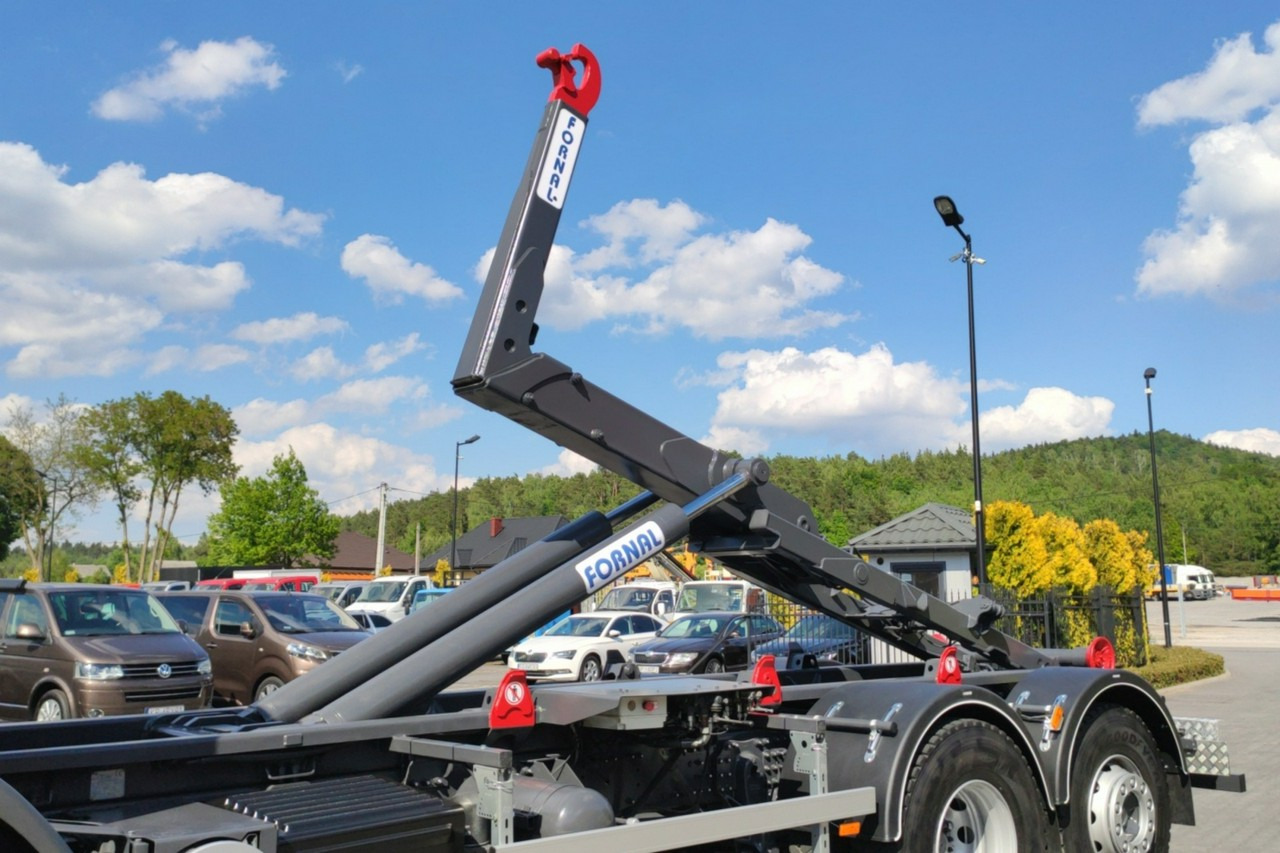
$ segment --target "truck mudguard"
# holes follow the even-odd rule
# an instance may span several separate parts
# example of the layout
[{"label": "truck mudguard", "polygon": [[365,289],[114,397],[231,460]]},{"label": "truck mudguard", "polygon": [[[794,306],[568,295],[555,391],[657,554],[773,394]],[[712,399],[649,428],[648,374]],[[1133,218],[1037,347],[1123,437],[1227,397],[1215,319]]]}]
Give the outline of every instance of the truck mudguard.
[{"label": "truck mudguard", "polygon": [[828,777],[832,789],[872,786],[877,791],[878,812],[865,823],[876,841],[897,841],[902,835],[906,784],[912,763],[929,736],[949,720],[961,717],[985,720],[1009,735],[1023,753],[1039,783],[1043,800],[1045,784],[1043,771],[1033,758],[1034,747],[1025,727],[1008,706],[989,690],[959,685],[894,679],[886,682],[860,681],[832,689],[810,709],[809,715],[821,717],[827,722],[828,754]]}]

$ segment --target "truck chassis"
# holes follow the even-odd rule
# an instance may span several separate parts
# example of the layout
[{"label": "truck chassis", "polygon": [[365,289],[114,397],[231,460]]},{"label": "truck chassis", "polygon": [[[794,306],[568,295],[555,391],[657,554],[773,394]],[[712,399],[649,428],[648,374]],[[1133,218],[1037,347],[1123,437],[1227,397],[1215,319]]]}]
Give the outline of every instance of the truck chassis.
[{"label": "truck chassis", "polygon": [[[578,44],[566,55],[550,49],[537,57],[555,81],[453,379],[456,394],[521,424],[640,485],[643,494],[606,513],[590,512],[456,590],[245,709],[7,726],[0,729],[0,849],[148,853],[411,849],[420,850],[663,850],[707,845],[740,850],[1168,850],[1170,823],[1193,823],[1192,786],[1244,790],[1244,778],[1230,773],[1212,721],[1176,721],[1150,684],[1115,668],[1105,640],[1077,650],[1034,649],[995,628],[1000,606],[982,597],[949,606],[823,540],[807,504],[770,483],[765,461],[736,459],[699,444],[588,381],[582,374],[533,348],[544,270],[602,77],[591,51]],[[625,665],[593,684],[530,685],[515,670],[492,690],[446,690],[460,676],[674,542],[684,539],[746,580],[865,631],[918,659],[908,665],[818,666],[813,660],[761,661],[751,673],[644,678]]]}]

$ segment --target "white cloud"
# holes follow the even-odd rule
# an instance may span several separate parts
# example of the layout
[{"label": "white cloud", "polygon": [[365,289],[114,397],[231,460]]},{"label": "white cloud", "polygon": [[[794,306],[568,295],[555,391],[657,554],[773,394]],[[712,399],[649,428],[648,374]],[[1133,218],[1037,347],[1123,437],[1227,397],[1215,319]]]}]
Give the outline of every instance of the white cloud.
[{"label": "white cloud", "polygon": [[[972,445],[967,383],[938,376],[928,363],[896,363],[887,347],[879,343],[860,356],[831,347],[809,352],[793,349],[723,353],[708,383],[729,386],[718,394],[718,405],[704,444],[750,455],[766,452],[772,440],[789,435],[824,437],[831,445],[850,448],[868,458]],[[980,414],[981,439],[984,452],[1034,443],[1105,434],[1115,405],[1104,398],[1078,396],[1059,388],[1035,388],[1015,407],[1000,407]]]},{"label": "white cloud", "polygon": [[1280,21],[1268,27],[1263,36],[1264,43],[1269,50],[1263,53],[1256,52],[1249,32],[1219,43],[1212,58],[1204,70],[1164,84],[1141,98],[1138,108],[1139,123],[1144,126],[1163,125],[1191,119],[1201,119],[1219,123],[1234,122],[1245,118],[1255,109],[1273,106],[1280,97],[1280,54],[1275,50],[1280,44]]},{"label": "white cloud", "polygon": [[[433,457],[376,439],[343,431],[325,423],[314,423],[287,429],[272,438],[257,442],[239,439],[234,450],[235,461],[242,466],[242,476],[260,476],[269,469],[272,459],[293,450],[306,469],[310,483],[326,501],[336,502],[358,493],[369,491],[384,479],[393,487],[419,493],[445,490],[452,486],[452,472],[437,472]],[[346,515],[374,505],[377,497],[373,494],[356,503],[344,502],[334,510]]]},{"label": "white cloud", "polygon": [[1280,457],[1280,432],[1266,427],[1241,430],[1220,430],[1212,432],[1203,438],[1205,442],[1221,446]]},{"label": "white cloud", "polygon": [[[769,219],[755,231],[733,231],[698,235],[694,232],[708,220],[679,200],[663,206],[648,198],[618,203],[605,214],[586,219],[582,224],[607,239],[605,245],[580,255],[561,245],[553,246],[547,264],[538,320],[549,327],[574,330],[594,321],[613,319],[620,329],[659,335],[680,327],[707,340],[794,336],[844,323],[854,316],[809,308],[811,302],[833,294],[844,282],[844,277],[817,264],[802,254],[812,240],[796,226]],[[493,260],[492,249],[476,265],[477,278],[483,278]]]},{"label": "white cloud", "polygon": [[272,318],[267,320],[244,323],[234,329],[230,334],[232,338],[262,345],[307,340],[318,335],[335,333],[346,331],[349,327],[348,323],[340,318],[331,316],[322,317],[314,312],[301,312],[290,317]]},{"label": "white cloud", "polygon": [[335,64],[335,67],[342,79],[343,83],[349,83],[364,72],[363,66],[359,64],[349,64],[344,61],[340,61]]},{"label": "white cloud", "polygon": [[354,380],[343,385],[335,391],[317,398],[313,406],[314,411],[321,413],[354,412],[369,415],[380,415],[386,413],[392,405],[404,401],[425,399],[428,393],[428,387],[418,379],[400,376],[391,376],[372,379]]},{"label": "white cloud", "polygon": [[984,453],[1034,444],[1105,435],[1109,432],[1109,425],[1116,404],[1104,397],[1082,397],[1059,387],[1031,388],[1020,405],[999,407],[980,413],[980,437]]},{"label": "white cloud", "polygon": [[251,358],[251,354],[243,348],[227,344],[212,344],[199,347],[193,353],[188,348],[176,345],[164,347],[152,355],[145,371],[146,375],[154,375],[180,367],[199,372],[212,372],[229,366],[247,361]]},{"label": "white cloud", "polygon": [[195,114],[203,121],[220,115],[220,102],[255,87],[278,88],[287,72],[275,61],[275,48],[246,36],[231,42],[205,41],[193,50],[178,47],[174,41],[164,42],[159,49],[167,56],[157,67],[136,74],[127,82],[104,93],[92,105],[92,112],[101,119],[122,121],[147,121],[159,118],[167,105]]},{"label": "white cloud", "polygon": [[365,350],[365,364],[372,373],[380,372],[405,357],[424,348],[425,344],[421,342],[419,334],[414,332],[398,340],[372,345]]},{"label": "white cloud", "polygon": [[327,346],[316,348],[289,366],[288,371],[291,376],[299,381],[306,382],[327,379],[344,379],[355,373],[355,368],[343,362],[337,357],[332,348]]},{"label": "white cloud", "polygon": [[341,267],[351,278],[362,278],[377,299],[399,305],[405,295],[417,296],[431,302],[440,302],[461,297],[463,290],[439,276],[430,266],[410,261],[401,254],[388,238],[365,233],[346,245],[341,256]]},{"label": "white cloud", "polygon": [[[1280,243],[1273,238],[1280,228],[1280,67],[1280,26],[1280,22],[1266,29],[1267,53],[1256,53],[1248,34],[1221,44],[1205,71],[1168,83],[1145,96],[1139,106],[1139,121],[1149,126],[1196,118],[1223,124],[1194,135],[1189,148],[1194,173],[1181,198],[1175,227],[1154,232],[1143,242],[1147,259],[1136,274],[1139,293],[1155,296],[1175,294],[1208,296],[1217,299],[1231,299],[1253,285],[1277,282],[1280,265]],[[1262,114],[1252,121],[1248,118],[1260,110]]]},{"label": "white cloud", "polygon": [[0,303],[0,348],[19,347],[5,369],[15,376],[107,375],[141,358],[132,348],[173,313],[218,311],[229,307],[250,282],[241,263],[230,260],[206,266],[182,260],[187,253],[215,251],[234,239],[250,238],[292,246],[320,232],[323,216],[285,208],[282,198],[217,174],[170,174],[151,182],[137,164],[112,163],[88,181],[73,184],[63,181],[67,168],[46,164],[36,150],[22,143],[0,142]]},{"label": "white cloud", "polygon": [[571,477],[580,474],[588,474],[598,469],[598,465],[573,451],[567,449],[563,449],[558,455],[556,463],[540,469],[537,473],[549,476]]},{"label": "white cloud", "polygon": [[420,403],[429,398],[429,390],[426,384],[415,378],[399,376],[354,380],[312,400],[298,399],[280,402],[257,398],[242,406],[233,409],[233,416],[245,435],[261,435],[289,427],[294,427],[317,421],[327,416],[342,414],[358,414],[364,416],[383,416],[396,405],[403,402]]},{"label": "white cloud", "polygon": [[872,457],[898,452],[958,445],[965,431],[955,420],[965,413],[966,384],[940,377],[927,363],[896,363],[887,347],[880,343],[859,356],[830,346],[810,353],[789,347],[779,351],[725,352],[718,357],[719,381],[730,386],[719,393],[708,439],[710,445],[751,454],[766,450],[769,438],[790,434],[826,437],[833,443]]}]

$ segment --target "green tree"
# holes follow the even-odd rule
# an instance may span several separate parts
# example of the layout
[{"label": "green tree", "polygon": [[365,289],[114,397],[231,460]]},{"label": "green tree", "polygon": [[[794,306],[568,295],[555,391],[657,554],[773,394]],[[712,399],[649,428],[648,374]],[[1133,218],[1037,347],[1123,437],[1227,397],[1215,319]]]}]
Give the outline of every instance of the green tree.
[{"label": "green tree", "polygon": [[305,468],[291,448],[288,455],[274,457],[270,471],[265,476],[253,478],[238,477],[221,488],[222,507],[209,518],[209,561],[216,565],[274,565],[289,566],[322,564],[335,553],[339,524],[317,492],[309,486]]},{"label": "green tree", "polygon": [[237,468],[232,459],[232,449],[238,430],[228,410],[208,397],[188,398],[175,391],[165,391],[156,398],[145,392],[94,407],[84,418],[88,438],[78,456],[96,487],[113,495],[122,528],[123,550],[127,576],[134,577],[127,521],[134,506],[145,500],[144,528],[136,577],[142,581],[153,579],[171,544],[170,531],[178,511],[183,490],[194,484],[206,494],[236,475]]},{"label": "green tree", "polygon": [[46,402],[46,416],[40,420],[30,408],[18,407],[10,410],[7,435],[14,445],[26,454],[38,478],[27,485],[36,489],[35,494],[26,493],[22,502],[19,523],[24,544],[38,580],[54,545],[53,536],[63,521],[74,519],[82,506],[95,504],[100,490],[80,459],[80,449],[86,441],[82,418],[85,408],[61,394],[57,399]]},{"label": "green tree", "polygon": [[106,402],[87,411],[83,419],[88,439],[80,449],[80,459],[88,470],[91,478],[111,496],[116,508],[122,536],[122,554],[127,576],[133,572],[128,520],[131,510],[142,497],[142,492],[135,480],[143,473],[143,465],[138,452],[138,433],[139,421],[138,402],[142,395]]},{"label": "green tree", "polygon": [[39,477],[32,464],[30,456],[0,434],[0,561],[9,553],[9,545],[21,535],[23,518],[32,516],[36,509],[40,487]]}]

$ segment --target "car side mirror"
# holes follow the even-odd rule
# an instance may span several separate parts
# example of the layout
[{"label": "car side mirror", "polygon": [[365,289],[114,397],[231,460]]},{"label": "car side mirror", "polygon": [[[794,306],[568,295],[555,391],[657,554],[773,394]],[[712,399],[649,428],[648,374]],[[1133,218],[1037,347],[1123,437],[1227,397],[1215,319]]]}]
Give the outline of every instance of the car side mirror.
[{"label": "car side mirror", "polygon": [[16,630],[16,638],[31,641],[42,641],[46,639],[46,635],[39,626],[33,623],[21,623]]},{"label": "car side mirror", "polygon": [[608,632],[607,636],[612,639],[619,639],[622,635],[621,631],[614,629]]},{"label": "car side mirror", "polygon": [[250,622],[241,622],[239,630],[242,637],[251,640],[257,636],[257,631],[254,625]]}]

